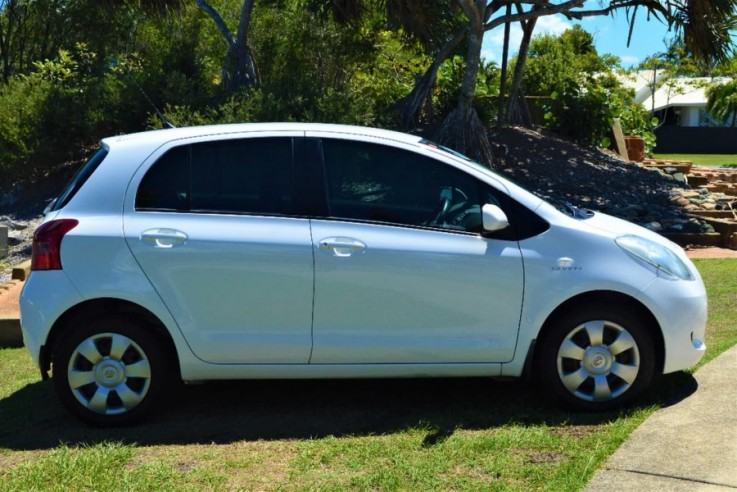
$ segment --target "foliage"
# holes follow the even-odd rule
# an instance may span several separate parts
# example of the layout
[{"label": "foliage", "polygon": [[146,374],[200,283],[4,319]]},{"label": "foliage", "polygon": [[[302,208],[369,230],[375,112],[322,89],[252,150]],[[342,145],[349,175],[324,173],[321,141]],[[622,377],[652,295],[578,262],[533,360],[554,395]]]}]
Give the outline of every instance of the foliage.
[{"label": "foliage", "polygon": [[[257,88],[226,94],[220,89],[223,39],[215,24],[194,3],[181,6],[176,16],[149,15],[133,1],[110,1],[103,10],[87,2],[57,1],[58,10],[41,10],[53,2],[15,0],[11,5],[37,17],[22,17],[29,30],[13,30],[15,38],[27,43],[22,50],[11,42],[7,82],[0,87],[0,189],[20,178],[34,179],[66,161],[77,161],[102,137],[162,125],[153,115],[153,105],[161,108],[176,125],[274,120],[339,122],[376,126],[395,126],[396,118],[395,102],[410,91],[416,74],[429,63],[420,43],[404,32],[388,30],[386,19],[379,14],[379,6],[367,11],[360,24],[348,29],[331,18],[302,7],[299,1],[257,2],[251,27],[252,46],[265,82]],[[223,12],[223,21],[232,26],[237,25],[240,0],[215,0],[211,3]],[[31,27],[50,35],[47,45],[57,47],[51,52],[39,49]],[[0,13],[1,28],[5,29],[11,11],[9,2]],[[55,34],[64,23],[80,28],[65,36]],[[177,3],[163,0],[159,4]]]},{"label": "foliage", "polygon": [[603,140],[608,137],[610,128],[609,121],[609,92],[597,83],[581,84],[571,79],[565,79],[558,91],[551,92],[549,103],[544,103],[546,125],[551,129],[577,143],[587,145],[605,145],[610,142]]},{"label": "foliage", "polygon": [[549,96],[554,92],[559,91],[572,81],[579,81],[583,78],[590,78],[597,74],[610,72],[620,62],[617,58],[610,55],[599,56],[594,46],[592,35],[582,29],[579,24],[557,36],[546,34],[534,37],[531,42],[523,79],[523,88],[526,95]]},{"label": "foliage", "polygon": [[619,118],[624,134],[640,136],[645,139],[647,153],[655,145],[655,136],[652,130],[657,123],[642,105],[634,102],[634,93],[624,87],[614,72],[619,61],[613,56],[599,56],[593,44],[593,38],[578,25],[558,36],[544,35],[532,39],[523,85],[525,93],[550,96],[550,101],[543,103],[546,127],[580,144],[610,146],[611,127],[615,118]]},{"label": "foliage", "polygon": [[[87,132],[90,127],[96,125],[103,116],[93,104],[97,101],[104,100],[105,79],[95,79],[92,75],[96,57],[80,44],[73,53],[61,49],[57,58],[35,63],[35,71],[28,75],[15,77],[0,93],[0,127],[2,131],[0,138],[0,162],[3,168],[0,184],[7,184],[23,172],[35,177],[47,171],[55,164],[76,158],[75,151],[88,145]],[[17,163],[25,163],[24,168],[20,167]],[[65,128],[61,133],[58,128]]]},{"label": "foliage", "polygon": [[732,128],[737,124],[737,78],[727,82],[714,84],[710,85],[706,90],[707,101],[706,110],[716,119],[723,124],[730,120]]},{"label": "foliage", "polygon": [[[193,124],[262,121],[318,121],[386,127],[396,126],[395,102],[410,91],[415,76],[428,62],[419,44],[403,33],[386,30],[376,16],[364,16],[365,24],[352,30],[345,29],[330,17],[321,16],[315,11],[277,2],[273,4],[256,5],[252,27],[252,48],[256,59],[261,60],[259,68],[263,81],[259,87],[241,90],[226,96],[217,94],[204,104],[168,105],[164,111],[173,124]],[[149,118],[150,125],[159,126],[155,118]],[[206,23],[205,32],[213,30]]]},{"label": "foliage", "polygon": [[[120,8],[116,14],[120,26],[136,27],[124,34],[119,31],[113,37],[118,40],[101,47],[98,43],[77,42],[68,48],[59,49],[53,56],[34,61],[28,73],[15,73],[0,88],[0,189],[10,186],[17,179],[33,180],[62,164],[80,160],[101,137],[144,129],[152,107],[149,98],[156,106],[166,101],[173,105],[199,105],[211,99],[214,92],[206,66],[197,51],[202,29],[192,7],[181,13],[186,22],[173,17],[148,18],[142,13]],[[61,16],[65,10],[53,15]]]},{"label": "foliage", "polygon": [[[416,123],[420,111],[434,108],[432,124],[444,120],[462,104],[461,118],[446,120],[470,126],[460,132],[486,139],[483,127],[495,119],[499,80],[497,66],[478,64],[483,34],[502,25],[505,19],[515,22],[562,12],[573,18],[610,13],[626,4],[638,6],[658,15],[678,29],[691,22],[682,38],[690,50],[680,59],[699,58],[711,50],[715,59],[723,58],[727,44],[723,35],[724,14],[736,0],[718,0],[714,19],[696,18],[712,0],[705,0],[688,11],[679,3],[606,1],[598,8],[569,2],[522,2],[510,19],[501,14],[502,0],[437,2],[433,0],[389,1],[357,0],[214,0],[191,2],[177,0],[0,0],[0,188],[21,176],[33,179],[65,161],[75,161],[102,136],[141,130],[161,124],[150,116],[155,105],[179,123],[279,120],[326,121],[398,128],[398,103],[404,99],[413,102],[404,120]],[[557,38],[543,36],[532,46],[524,93],[558,94],[558,99],[550,105],[586,112],[579,117],[606,114],[607,118],[619,116],[636,131],[645,131],[642,116],[610,96],[616,92],[612,87],[595,88],[594,74],[609,72],[618,60],[596,54],[591,36],[577,26]],[[260,85],[232,92],[223,71],[226,54],[236,51],[232,41],[251,56]],[[568,116],[551,112],[550,125],[572,129]],[[584,142],[601,141],[599,125],[594,123],[589,134],[575,137]],[[488,141],[475,144],[466,138],[472,150],[486,148]],[[208,15],[205,2],[219,15]],[[462,58],[453,57],[465,49]]]},{"label": "foliage", "polygon": [[60,50],[72,51],[79,42],[86,45],[90,51],[96,53],[100,59],[104,59],[109,53],[124,50],[130,38],[130,34],[135,31],[138,16],[125,6],[111,10],[101,9],[98,2],[87,0],[9,0],[0,3],[0,67],[5,83],[12,75],[32,73],[35,61],[55,58]]},{"label": "foliage", "polygon": [[659,122],[657,118],[651,116],[650,112],[645,109],[641,104],[633,104],[628,100],[629,104],[624,104],[622,108],[617,112],[612,113],[619,115],[620,123],[624,134],[641,137],[645,143],[645,154],[650,155],[656,144],[656,137],[653,131],[658,125]]},{"label": "foliage", "polygon": [[254,51],[262,62],[261,71],[264,82],[263,91],[269,102],[262,115],[266,120],[281,119],[291,121],[326,121],[383,126],[388,123],[386,118],[393,103],[411,89],[412,76],[423,62],[423,58],[417,48],[410,43],[402,41],[400,35],[371,25],[371,18],[366,19],[367,24],[352,30],[343,28],[331,18],[322,18],[309,11],[288,7],[276,8],[262,7],[254,19]]},{"label": "foliage", "polygon": [[669,77],[700,77],[708,74],[695,61],[693,55],[681,38],[675,38],[669,42],[667,49],[664,52],[656,53],[648,57],[639,64],[639,70],[645,70],[666,72]]},{"label": "foliage", "polygon": [[43,135],[38,130],[42,123],[42,113],[51,90],[51,83],[36,76],[34,77],[19,77],[12,80],[0,90],[0,186],[9,184],[19,178],[24,164],[33,162],[31,158],[37,149],[41,147]]},{"label": "foliage", "polygon": [[633,94],[622,86],[617,79],[611,75],[595,78],[590,78],[579,84],[569,79],[560,92],[556,91],[551,94],[550,101],[542,106],[546,111],[545,118],[547,127],[580,144],[607,147],[611,146],[611,129],[615,118],[619,118],[624,134],[642,137],[645,141],[645,152],[650,153],[655,145],[656,137],[652,130],[658,123],[641,104],[633,102]]},{"label": "foliage", "polygon": [[[558,36],[547,34],[535,37],[531,40],[522,85],[525,94],[532,95],[549,96],[549,101],[542,103],[545,114],[545,123],[547,127],[580,144],[600,145],[609,134],[609,104],[610,92],[601,82],[597,74],[606,68],[604,60],[599,57],[593,45],[593,38],[577,25]],[[611,78],[607,76],[606,81],[611,82]]]},{"label": "foliage", "polygon": [[[443,62],[439,69],[436,85],[433,96],[433,102],[436,113],[442,117],[448,115],[455,107],[465,70],[466,65],[463,57],[457,55]],[[482,121],[487,122],[493,121],[496,116],[496,100],[499,94],[500,76],[500,71],[495,62],[481,60],[475,88],[475,106]]]}]

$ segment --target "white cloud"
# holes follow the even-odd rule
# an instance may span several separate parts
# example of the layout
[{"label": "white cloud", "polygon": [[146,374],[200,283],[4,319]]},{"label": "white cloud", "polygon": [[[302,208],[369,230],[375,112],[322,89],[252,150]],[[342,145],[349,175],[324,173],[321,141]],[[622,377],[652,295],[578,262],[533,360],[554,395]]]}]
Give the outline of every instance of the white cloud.
[{"label": "white cloud", "polygon": [[559,35],[573,26],[563,17],[559,15],[553,16],[545,16],[538,19],[535,30],[535,35],[544,34],[548,34]]},{"label": "white cloud", "polygon": [[[482,46],[482,57],[489,60],[501,63],[502,53],[504,38],[504,27],[503,25],[485,34]],[[570,23],[566,21],[564,17],[556,15],[554,16],[545,16],[538,19],[535,30],[533,35],[549,34],[558,35],[571,27]],[[513,56],[517,53],[522,37],[522,31],[518,22],[510,25],[509,56]]]},{"label": "white cloud", "polygon": [[622,66],[627,67],[631,67],[636,65],[640,63],[640,58],[636,56],[630,55],[623,55],[619,58],[621,59]]},{"label": "white cloud", "polygon": [[[504,30],[503,26],[499,26],[498,28],[485,34],[482,46],[482,56],[487,59],[500,63],[501,62],[504,39]],[[522,38],[522,32],[518,22],[510,26],[510,34],[509,45],[510,49],[509,56],[513,56],[517,51]]]}]

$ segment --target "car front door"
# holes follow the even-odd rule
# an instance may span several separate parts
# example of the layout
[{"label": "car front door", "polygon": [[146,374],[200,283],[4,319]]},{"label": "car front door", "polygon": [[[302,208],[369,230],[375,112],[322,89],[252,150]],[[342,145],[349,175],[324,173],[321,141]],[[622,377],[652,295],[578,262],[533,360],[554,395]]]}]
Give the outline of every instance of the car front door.
[{"label": "car front door", "polygon": [[193,352],[204,361],[216,363],[308,363],[311,347],[313,264],[309,219],[297,217],[294,199],[294,162],[300,158],[303,141],[299,132],[262,135],[257,137],[179,144],[160,155],[152,166],[144,164],[132,181],[126,205],[124,221],[126,241],[144,272],[172,314]]},{"label": "car front door", "polygon": [[315,262],[315,286],[312,363],[476,363],[509,361],[513,358],[520,319],[523,285],[522,259],[517,241],[490,239],[481,234],[480,206],[493,198],[485,192],[487,188],[474,177],[448,164],[410,150],[373,142],[359,142],[323,136],[319,153],[324,167],[328,208],[326,217],[312,220]]}]

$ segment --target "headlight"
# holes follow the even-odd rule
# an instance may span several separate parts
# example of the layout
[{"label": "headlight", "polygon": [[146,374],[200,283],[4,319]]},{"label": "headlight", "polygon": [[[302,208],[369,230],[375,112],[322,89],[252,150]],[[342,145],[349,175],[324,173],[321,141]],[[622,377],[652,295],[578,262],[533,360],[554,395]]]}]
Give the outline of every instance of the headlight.
[{"label": "headlight", "polygon": [[628,235],[619,237],[615,240],[616,244],[628,253],[650,264],[656,268],[674,277],[684,280],[693,280],[694,278],[691,272],[684,262],[672,251],[668,248],[651,240],[638,236]]}]

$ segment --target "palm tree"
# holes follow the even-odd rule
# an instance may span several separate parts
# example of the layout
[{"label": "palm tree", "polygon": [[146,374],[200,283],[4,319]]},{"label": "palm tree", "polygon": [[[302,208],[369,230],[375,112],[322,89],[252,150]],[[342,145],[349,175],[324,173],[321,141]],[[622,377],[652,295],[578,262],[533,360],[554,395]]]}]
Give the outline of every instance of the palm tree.
[{"label": "palm tree", "polygon": [[735,128],[737,121],[737,80],[732,80],[728,82],[713,84],[706,89],[707,101],[706,110],[718,121],[724,125],[731,117],[731,126]]},{"label": "palm tree", "polygon": [[684,44],[691,53],[696,61],[706,68],[711,68],[718,62],[726,60],[733,51],[733,44],[730,33],[737,25],[735,16],[736,0],[686,0],[682,6],[677,5],[671,9],[671,24],[682,30],[682,36]]}]

